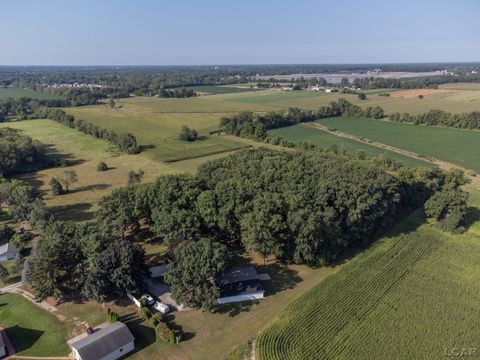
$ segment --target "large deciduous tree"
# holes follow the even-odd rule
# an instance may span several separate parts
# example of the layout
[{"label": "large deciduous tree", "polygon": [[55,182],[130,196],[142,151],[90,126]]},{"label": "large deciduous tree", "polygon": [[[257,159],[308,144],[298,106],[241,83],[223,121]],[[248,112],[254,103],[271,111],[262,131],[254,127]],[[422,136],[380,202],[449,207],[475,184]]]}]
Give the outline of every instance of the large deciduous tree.
[{"label": "large deciduous tree", "polygon": [[225,245],[204,238],[198,241],[192,240],[188,240],[179,244],[175,250],[173,260],[169,265],[169,270],[165,276],[165,281],[171,285],[172,295],[174,299],[180,303],[197,308],[201,308],[205,310],[211,310],[217,302],[220,292],[217,281],[219,275],[226,266],[228,261],[228,253]]}]

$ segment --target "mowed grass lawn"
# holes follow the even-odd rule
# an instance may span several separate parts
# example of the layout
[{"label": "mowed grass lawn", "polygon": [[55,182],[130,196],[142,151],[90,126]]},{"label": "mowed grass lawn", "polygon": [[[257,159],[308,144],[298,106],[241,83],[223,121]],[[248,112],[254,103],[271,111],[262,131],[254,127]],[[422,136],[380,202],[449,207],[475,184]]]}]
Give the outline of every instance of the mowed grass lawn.
[{"label": "mowed grass lawn", "polygon": [[256,344],[257,360],[275,359],[439,359],[445,357],[445,349],[476,347],[480,333],[480,319],[477,315],[478,295],[480,291],[478,259],[480,255],[480,244],[477,239],[480,234],[480,196],[478,190],[471,189],[469,220],[469,230],[464,235],[449,235],[424,222],[423,213],[409,218],[373,247],[344,265],[337,273],[324,280],[291,304],[261,333]]},{"label": "mowed grass lawn", "polygon": [[[111,109],[103,105],[64,109],[69,113],[80,119],[87,120],[103,128],[112,129],[121,133],[130,133],[136,136],[138,142],[145,147],[144,154],[153,159],[169,162],[201,157],[212,154],[226,152],[242,148],[243,144],[238,142],[227,140],[217,135],[208,134],[218,129],[220,119],[224,114],[190,114],[176,113],[172,114],[156,113],[150,102],[160,102],[164,99],[150,99],[142,101],[121,101],[116,109]],[[186,142],[178,139],[183,124],[192,128],[199,132],[201,139],[193,142]]]},{"label": "mowed grass lawn", "polygon": [[4,327],[18,355],[31,356],[66,356],[69,352],[66,342],[66,331],[65,326],[61,323],[52,315],[33,304],[19,295],[6,293],[0,295],[0,325]]},{"label": "mowed grass lawn", "polygon": [[420,154],[426,155],[456,164],[465,168],[480,172],[480,158],[478,155],[478,149],[480,149],[480,131],[454,129],[450,128],[419,126],[408,124],[368,119],[355,119],[339,117],[318,120],[317,122],[328,127],[337,129],[343,132],[373,140],[407,150]]},{"label": "mowed grass lawn", "polygon": [[38,91],[16,87],[0,87],[0,99],[13,98],[18,98],[23,97],[41,100],[45,100],[58,99],[58,97]]},{"label": "mowed grass lawn", "polygon": [[325,148],[332,146],[336,146],[339,150],[343,150],[352,155],[353,155],[359,150],[364,150],[369,158],[381,156],[395,159],[400,161],[407,166],[416,167],[432,167],[432,164],[393,152],[384,150],[377,147],[361,143],[354,140],[338,137],[316,128],[309,127],[303,124],[272,130],[271,132],[276,134],[292,142],[308,142],[319,146]]}]

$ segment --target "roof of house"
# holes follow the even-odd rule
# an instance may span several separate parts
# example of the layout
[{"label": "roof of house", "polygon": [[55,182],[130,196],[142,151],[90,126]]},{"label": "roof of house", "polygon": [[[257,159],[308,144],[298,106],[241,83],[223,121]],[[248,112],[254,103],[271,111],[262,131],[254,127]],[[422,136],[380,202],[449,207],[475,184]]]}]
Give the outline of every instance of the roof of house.
[{"label": "roof of house", "polygon": [[9,253],[19,253],[19,252],[15,246],[12,243],[8,242],[1,245],[0,246],[0,255],[1,255]]},{"label": "roof of house", "polygon": [[249,280],[231,283],[226,285],[221,286],[220,291],[220,298],[243,295],[251,294],[255,293],[264,292],[264,288],[258,279],[253,280]]},{"label": "roof of house", "polygon": [[71,345],[79,354],[82,360],[93,360],[100,359],[135,340],[133,336],[126,325],[118,321],[105,327],[84,338],[73,343]]},{"label": "roof of house", "polygon": [[254,280],[258,280],[259,277],[255,269],[251,266],[246,266],[244,267],[234,267],[225,272],[220,276],[219,280],[221,285],[225,285],[233,283]]}]

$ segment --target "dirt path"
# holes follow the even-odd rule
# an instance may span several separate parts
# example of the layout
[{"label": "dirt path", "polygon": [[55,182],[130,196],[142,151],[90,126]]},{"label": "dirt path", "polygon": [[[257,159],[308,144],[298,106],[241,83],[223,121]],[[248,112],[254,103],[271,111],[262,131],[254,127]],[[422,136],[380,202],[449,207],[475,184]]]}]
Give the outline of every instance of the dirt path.
[{"label": "dirt path", "polygon": [[18,282],[5,287],[0,288],[0,293],[14,293],[20,295],[35,305],[47,311],[55,316],[59,320],[62,322],[68,321],[72,321],[76,327],[80,328],[81,327],[85,328],[88,326],[86,322],[79,320],[75,318],[71,319],[67,319],[66,317],[59,313],[57,308],[46,301],[37,301],[36,297],[31,293],[21,287],[22,283]]},{"label": "dirt path", "polygon": [[[386,150],[390,151],[422,161],[428,162],[435,165],[444,170],[457,169],[465,172],[467,169],[452,163],[441,160],[434,158],[424,158],[413,152],[399,148],[375,141],[369,140],[362,138],[346,133],[337,130],[333,131],[326,127],[320,124],[316,123],[307,123],[303,125],[321,130],[338,137],[345,138]],[[480,188],[480,176],[467,176],[472,184],[479,188]]]}]

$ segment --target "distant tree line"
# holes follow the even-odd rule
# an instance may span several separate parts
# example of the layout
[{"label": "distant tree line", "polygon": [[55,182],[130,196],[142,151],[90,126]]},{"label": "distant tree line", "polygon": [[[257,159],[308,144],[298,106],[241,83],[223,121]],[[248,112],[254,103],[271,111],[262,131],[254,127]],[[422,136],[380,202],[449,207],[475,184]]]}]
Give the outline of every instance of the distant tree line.
[{"label": "distant tree line", "polygon": [[159,96],[163,98],[185,98],[192,97],[196,96],[196,95],[195,91],[183,87],[181,88],[167,89],[163,88],[158,92]]},{"label": "distant tree line", "polygon": [[430,110],[430,112],[418,114],[400,113],[396,112],[388,116],[391,121],[411,123],[418,125],[438,126],[442,126],[466,129],[480,129],[480,112],[476,111],[467,113],[452,113],[439,110]]},{"label": "distant tree line", "polygon": [[141,150],[135,137],[131,133],[124,134],[118,133],[113,130],[104,129],[85,120],[79,119],[75,119],[74,116],[70,115],[59,109],[54,109],[44,108],[37,113],[38,118],[48,118],[58,122],[70,128],[79,130],[84,133],[100,139],[104,139],[117,146],[120,151],[130,154],[136,154]]},{"label": "distant tree line", "polygon": [[359,106],[353,104],[342,98],[336,101],[332,101],[328,106],[322,106],[316,111],[308,110],[304,110],[297,108],[290,108],[286,111],[270,112],[266,114],[255,114],[251,112],[244,112],[228,117],[223,117],[220,122],[220,127],[228,134],[256,139],[266,139],[268,130],[313,121],[319,119],[338,116],[344,116],[358,118],[372,118],[379,119],[384,117],[384,112],[382,108],[378,106],[372,107],[367,107],[363,109]]},{"label": "distant tree line", "polygon": [[430,76],[411,78],[396,79],[394,78],[370,77],[364,78],[355,78],[352,82],[352,86],[363,89],[376,89],[380,88],[397,89],[409,89],[432,88],[438,88],[439,85],[449,83],[457,83],[462,82],[475,83],[480,82],[480,74],[464,73],[463,74]]}]

